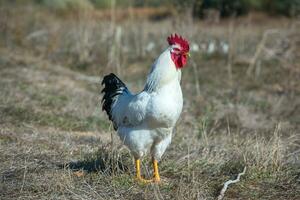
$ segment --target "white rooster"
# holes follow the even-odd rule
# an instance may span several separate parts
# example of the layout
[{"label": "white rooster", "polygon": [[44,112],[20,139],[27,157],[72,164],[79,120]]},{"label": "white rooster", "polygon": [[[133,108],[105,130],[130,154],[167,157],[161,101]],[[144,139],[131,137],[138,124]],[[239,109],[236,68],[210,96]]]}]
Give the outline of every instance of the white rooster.
[{"label": "white rooster", "polygon": [[[186,65],[189,52],[189,44],[187,40],[176,34],[168,37],[167,39],[169,46],[157,59],[154,63],[149,74],[143,91],[137,94],[132,94],[121,80],[117,76],[112,73],[104,77],[102,84],[104,84],[104,88],[102,91],[104,94],[102,101],[103,102],[102,109],[106,111],[115,129],[123,142],[130,150],[135,159],[136,171],[136,177],[139,181],[146,182],[160,182],[160,178],[158,170],[158,163],[166,149],[171,142],[172,132],[175,125],[182,111],[183,101],[182,93],[180,85],[181,75],[181,69]],[[154,171],[154,178],[150,180],[142,179],[140,168],[140,160],[147,152],[151,153]]]}]

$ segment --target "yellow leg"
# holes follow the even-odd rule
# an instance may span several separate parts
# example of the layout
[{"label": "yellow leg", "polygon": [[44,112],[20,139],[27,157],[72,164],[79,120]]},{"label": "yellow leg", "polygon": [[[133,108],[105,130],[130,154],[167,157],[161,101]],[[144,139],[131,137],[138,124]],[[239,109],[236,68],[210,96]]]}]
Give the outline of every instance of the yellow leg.
[{"label": "yellow leg", "polygon": [[138,158],[136,161],[135,159],[136,171],[136,178],[139,179],[143,179],[141,178],[140,165],[140,161]]},{"label": "yellow leg", "polygon": [[135,161],[136,169],[136,179],[141,182],[146,183],[152,182],[152,180],[147,180],[143,178],[142,178],[141,174],[140,165],[140,159],[136,159]]},{"label": "yellow leg", "polygon": [[154,159],[153,158],[153,162],[154,176],[154,180],[153,181],[157,183],[161,182],[160,181],[160,177],[158,169],[158,161]]}]

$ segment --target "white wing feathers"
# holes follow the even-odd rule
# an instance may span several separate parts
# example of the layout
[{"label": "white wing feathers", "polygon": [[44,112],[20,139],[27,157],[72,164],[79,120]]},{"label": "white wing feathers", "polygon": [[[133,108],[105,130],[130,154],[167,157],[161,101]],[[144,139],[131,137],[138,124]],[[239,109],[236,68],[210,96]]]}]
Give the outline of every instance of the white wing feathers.
[{"label": "white wing feathers", "polygon": [[125,93],[119,97],[112,107],[112,117],[114,122],[118,127],[125,126],[135,126],[140,124],[145,120],[146,114],[146,110],[148,102],[149,102],[150,96],[146,91],[142,91],[141,93],[134,95],[130,93]]}]

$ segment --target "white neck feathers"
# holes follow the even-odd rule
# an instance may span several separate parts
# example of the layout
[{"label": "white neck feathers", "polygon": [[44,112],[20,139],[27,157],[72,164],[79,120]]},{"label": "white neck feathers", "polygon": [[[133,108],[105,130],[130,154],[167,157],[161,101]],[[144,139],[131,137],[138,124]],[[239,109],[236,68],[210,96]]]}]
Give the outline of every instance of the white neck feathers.
[{"label": "white neck feathers", "polygon": [[150,92],[157,91],[157,90],[170,82],[175,81],[180,81],[181,75],[181,71],[180,69],[176,69],[175,65],[171,58],[170,49],[171,48],[168,48],[162,53],[154,63],[152,66],[150,73],[148,75],[146,84],[144,90]]}]

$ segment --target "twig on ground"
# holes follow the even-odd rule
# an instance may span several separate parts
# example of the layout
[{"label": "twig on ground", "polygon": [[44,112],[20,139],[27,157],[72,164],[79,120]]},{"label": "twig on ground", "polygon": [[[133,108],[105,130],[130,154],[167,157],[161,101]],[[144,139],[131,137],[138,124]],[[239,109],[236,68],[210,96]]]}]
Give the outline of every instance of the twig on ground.
[{"label": "twig on ground", "polygon": [[246,166],[245,166],[242,172],[238,174],[237,178],[234,180],[229,180],[225,182],[223,187],[217,199],[220,200],[222,200],[224,197],[225,193],[227,189],[230,184],[239,182],[240,181],[240,177],[245,174],[246,170]]}]

